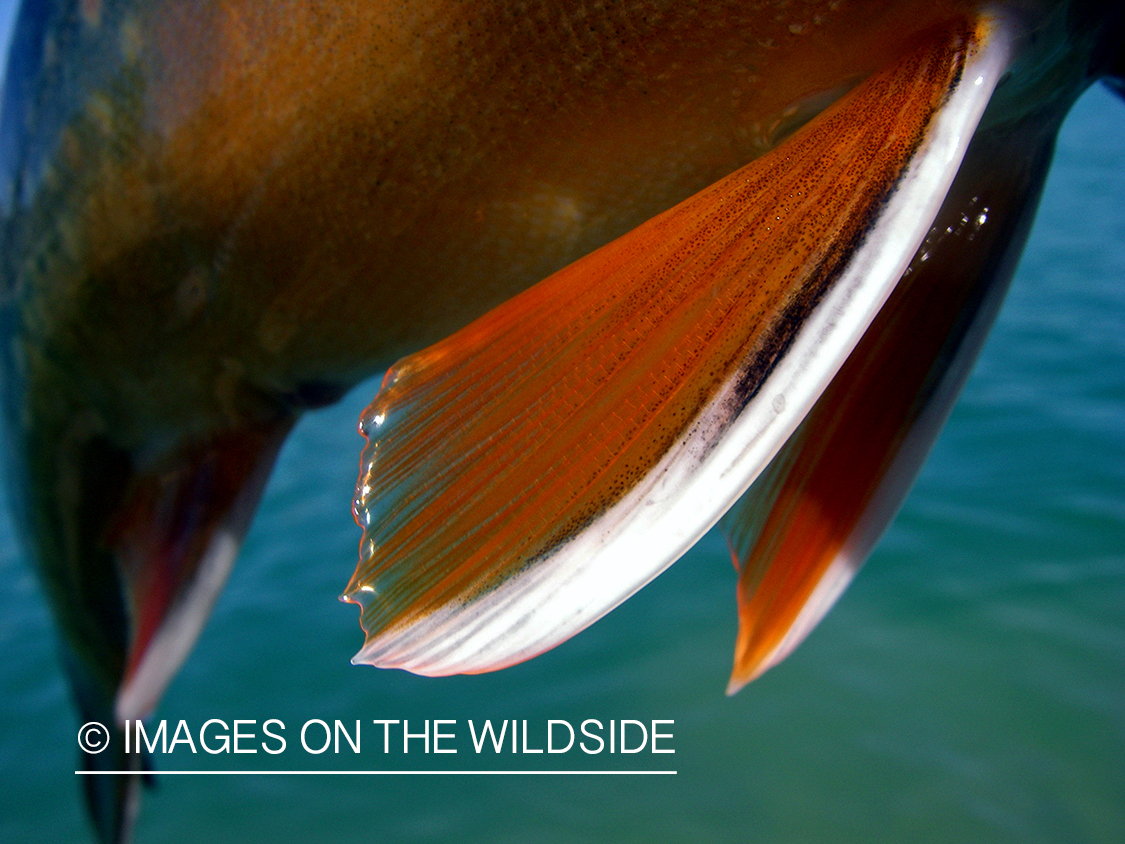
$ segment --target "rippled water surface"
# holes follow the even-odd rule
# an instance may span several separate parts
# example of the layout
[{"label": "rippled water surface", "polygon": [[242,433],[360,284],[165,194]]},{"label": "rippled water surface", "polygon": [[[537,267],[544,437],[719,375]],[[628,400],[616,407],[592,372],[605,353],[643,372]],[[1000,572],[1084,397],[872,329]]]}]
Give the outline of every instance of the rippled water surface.
[{"label": "rippled water surface", "polygon": [[[137,835],[141,844],[188,841],[601,842],[1122,842],[1125,838],[1125,106],[1098,88],[1082,99],[1065,128],[1037,224],[1011,295],[961,402],[901,515],[853,587],[795,656],[730,700],[723,695],[735,631],[734,576],[721,541],[714,535],[612,616],[546,656],[498,674],[435,680],[348,665],[361,640],[354,610],[335,601],[352,571],[358,534],[348,512],[360,444],[353,423],[375,385],[302,423],[286,448],[242,557],[204,635],[155,716],[197,727],[210,718],[285,721],[290,748],[278,757],[177,753],[158,760],[162,768],[436,768],[535,767],[676,769],[676,776],[374,777],[165,776],[146,797]],[[55,658],[51,626],[30,570],[20,561],[6,520],[0,528],[0,841],[88,841],[74,771],[76,719]],[[672,719],[674,755],[477,757],[464,736],[455,755],[381,754],[382,735],[365,726],[363,754],[309,756],[297,747],[301,723],[316,718],[353,724],[358,719],[456,720],[527,719],[533,730],[548,719]]]}]

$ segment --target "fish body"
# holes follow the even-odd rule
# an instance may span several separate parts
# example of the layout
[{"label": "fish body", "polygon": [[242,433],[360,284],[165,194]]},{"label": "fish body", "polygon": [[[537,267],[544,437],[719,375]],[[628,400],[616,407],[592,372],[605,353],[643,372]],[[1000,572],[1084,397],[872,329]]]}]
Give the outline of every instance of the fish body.
[{"label": "fish body", "polygon": [[[774,174],[789,142],[834,147],[815,119],[830,106],[845,124],[906,77],[934,88],[912,131],[926,135],[955,95],[964,99],[966,138],[950,140],[950,154],[983,169],[992,155],[1018,154],[1010,224],[972,266],[981,277],[1005,279],[1030,216],[1057,124],[1085,85],[1116,68],[1121,9],[1093,4],[828,2],[757,11],[744,3],[636,4],[626,9],[571,3],[319,3],[26,2],[14,35],[0,129],[0,285],[6,341],[0,349],[17,519],[59,625],[63,658],[85,720],[118,722],[147,715],[189,650],[230,569],[280,444],[302,411],[332,402],[360,380],[447,336],[472,337],[505,319],[511,298],[602,247],[642,255],[653,246],[612,247],[618,239],[751,163]],[[467,507],[456,504],[461,475],[433,484],[407,460],[384,477],[368,462],[355,509],[362,524],[374,506],[391,514],[386,538],[406,542],[406,558],[380,561],[366,534],[362,562],[345,595],[363,605],[369,638],[388,630],[392,648],[411,638],[404,617],[472,619],[474,601],[579,540],[584,529],[627,498],[625,485],[603,496],[604,475],[585,474],[591,504],[560,527],[546,518],[538,550],[509,552],[503,529],[483,537],[483,563],[468,576],[454,553],[443,570],[417,563],[394,518],[400,502],[430,495],[455,548]],[[917,216],[864,317],[757,456],[674,544],[685,546],[722,515],[784,443],[915,256],[935,217],[973,201],[974,170],[934,164],[933,210]],[[504,655],[442,662],[424,641],[412,666],[432,673],[493,668],[528,656],[579,629],[567,621],[526,645],[506,626],[511,607],[500,603],[497,638],[514,644]],[[501,381],[525,359],[502,358],[482,372],[453,340],[392,370],[428,390],[434,360],[455,363],[453,378]],[[102,840],[119,838],[129,826],[134,779],[90,777],[89,799]],[[423,398],[397,425],[449,431],[454,403]],[[443,439],[451,453],[527,451],[527,440],[496,444],[486,428],[473,440]],[[588,623],[673,560],[661,558],[583,616]],[[857,211],[842,211],[858,235],[823,242],[848,261],[869,232]],[[980,95],[957,75],[980,54],[991,95]],[[743,573],[759,531],[732,528]],[[533,403],[553,370],[529,370],[524,401]],[[401,582],[407,597],[375,608],[367,596]],[[993,314],[999,293],[976,294],[972,274],[964,297]],[[602,403],[612,417],[619,383],[610,378]],[[894,192],[873,185],[871,207],[892,203]],[[937,56],[933,71],[919,75],[915,55]],[[956,237],[933,254],[956,263]],[[521,596],[531,608],[548,602],[535,587]],[[913,146],[894,173],[917,170]],[[888,520],[908,481],[879,510]],[[664,355],[654,350],[643,371],[657,372]],[[752,604],[755,586],[743,576],[743,605]],[[113,768],[125,761],[107,756],[85,762]],[[893,463],[898,426],[881,455]],[[374,409],[364,426],[380,447]],[[947,411],[957,386],[937,390]],[[649,466],[663,458],[638,440]],[[980,339],[987,317],[963,330]],[[512,403],[503,413],[518,418],[527,405]],[[591,432],[611,417],[588,417]]]}]

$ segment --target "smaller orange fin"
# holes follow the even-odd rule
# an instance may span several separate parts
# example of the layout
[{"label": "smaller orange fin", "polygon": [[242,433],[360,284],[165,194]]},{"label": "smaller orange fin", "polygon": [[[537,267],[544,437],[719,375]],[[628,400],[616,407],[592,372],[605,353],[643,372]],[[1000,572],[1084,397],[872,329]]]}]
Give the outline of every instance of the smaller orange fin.
[{"label": "smaller orange fin", "polygon": [[957,398],[999,308],[1030,224],[1049,159],[1054,127],[1015,127],[994,130],[975,139],[938,218],[891,298],[820,399],[765,472],[721,521],[738,569],[739,630],[729,692],[734,692],[785,657],[817,624],[860,567],[902,503]]}]

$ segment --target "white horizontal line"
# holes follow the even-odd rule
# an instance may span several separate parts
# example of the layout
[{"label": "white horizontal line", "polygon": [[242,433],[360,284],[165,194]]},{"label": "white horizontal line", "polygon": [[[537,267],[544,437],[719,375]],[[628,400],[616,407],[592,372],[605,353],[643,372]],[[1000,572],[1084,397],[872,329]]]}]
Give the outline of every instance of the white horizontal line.
[{"label": "white horizontal line", "polygon": [[[158,776],[169,775],[394,775],[455,775],[459,776],[472,775],[591,775],[595,776],[616,775],[676,775],[678,771],[672,770],[157,770],[150,772]],[[142,772],[132,770],[75,770],[75,775],[135,775]]]}]

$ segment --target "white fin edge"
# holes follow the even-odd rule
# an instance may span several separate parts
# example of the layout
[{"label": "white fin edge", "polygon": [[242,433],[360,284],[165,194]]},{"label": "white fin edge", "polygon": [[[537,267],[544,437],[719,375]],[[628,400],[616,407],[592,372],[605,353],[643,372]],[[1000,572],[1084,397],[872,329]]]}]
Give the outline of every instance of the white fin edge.
[{"label": "white fin edge", "polygon": [[240,539],[229,530],[219,529],[215,533],[189,591],[172,608],[149,643],[137,667],[118,692],[114,712],[119,723],[143,718],[151,713],[197,641],[232,570],[240,545]]}]

